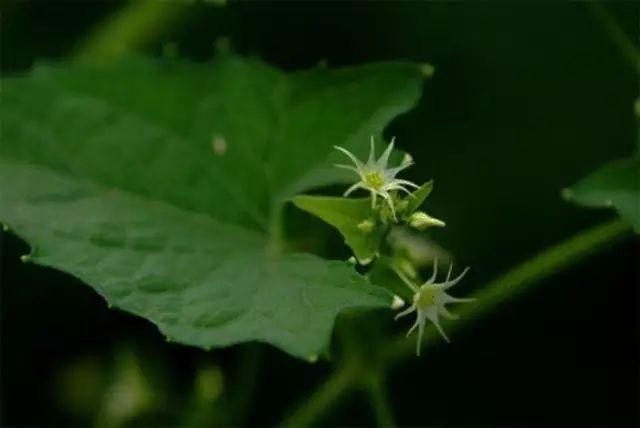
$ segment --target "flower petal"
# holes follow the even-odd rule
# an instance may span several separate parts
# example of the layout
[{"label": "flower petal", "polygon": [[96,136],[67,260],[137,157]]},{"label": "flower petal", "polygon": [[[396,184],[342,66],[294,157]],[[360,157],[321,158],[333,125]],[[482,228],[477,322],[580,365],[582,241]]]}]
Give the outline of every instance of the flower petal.
[{"label": "flower petal", "polygon": [[437,256],[434,256],[433,268],[433,272],[431,277],[429,278],[425,284],[433,284],[437,276],[438,264],[438,260]]},{"label": "flower petal", "polygon": [[395,137],[393,137],[390,143],[380,158],[377,162],[378,167],[383,170],[386,170],[387,168],[388,161],[390,154],[393,149],[394,145]]},{"label": "flower petal", "polygon": [[362,188],[362,184],[363,183],[359,182],[357,183],[356,183],[350,187],[344,192],[343,196],[349,196],[351,193],[359,188]]},{"label": "flower petal", "polygon": [[412,195],[412,192],[407,189],[401,185],[394,183],[396,182],[392,182],[385,185],[384,185],[382,190],[387,191],[397,190],[401,190],[408,194],[408,195]]},{"label": "flower petal", "polygon": [[400,319],[400,318],[405,316],[415,311],[416,309],[416,308],[415,304],[412,305],[399,313],[393,318],[396,320]]},{"label": "flower petal", "polygon": [[385,169],[385,174],[388,179],[392,179],[401,171],[413,165],[412,163],[405,163],[401,165],[393,168]]},{"label": "flower petal", "polygon": [[418,322],[419,328],[416,349],[416,354],[419,358],[423,339],[425,322],[424,318],[419,318]]},{"label": "flower petal", "polygon": [[416,188],[416,189],[421,187],[410,181],[402,179],[395,179],[394,182],[400,184]]},{"label": "flower petal", "polygon": [[435,305],[431,305],[423,310],[424,316],[430,320],[435,326],[439,332],[447,342],[451,342],[448,337],[442,328],[439,323],[438,310]]},{"label": "flower petal", "polygon": [[381,191],[377,193],[386,200],[388,204],[392,214],[394,221],[396,221],[397,223],[397,219],[394,206],[393,201],[389,193],[384,191]]},{"label": "flower petal", "polygon": [[332,146],[338,150],[342,152],[350,158],[354,163],[358,169],[362,169],[363,165],[351,152],[344,148],[336,145]]},{"label": "flower petal", "polygon": [[370,137],[370,148],[369,157],[367,163],[367,165],[371,166],[374,165],[375,161],[375,146],[374,137],[372,134]]},{"label": "flower petal", "polygon": [[444,305],[440,304],[441,305],[437,305],[437,307],[439,314],[446,318],[451,320],[458,319],[458,315],[456,315],[450,312]]},{"label": "flower petal", "polygon": [[452,280],[448,280],[441,284],[441,287],[445,290],[446,290],[452,287],[458,283],[465,275],[469,270],[471,268],[467,267],[457,276],[457,277]]},{"label": "flower petal", "polygon": [[442,301],[444,303],[464,303],[471,302],[477,299],[473,298],[457,298],[447,294],[445,294],[445,296]]},{"label": "flower petal", "polygon": [[334,166],[338,168],[350,170],[357,173],[358,174],[360,174],[360,172],[356,167],[349,165],[338,164],[334,164]]}]

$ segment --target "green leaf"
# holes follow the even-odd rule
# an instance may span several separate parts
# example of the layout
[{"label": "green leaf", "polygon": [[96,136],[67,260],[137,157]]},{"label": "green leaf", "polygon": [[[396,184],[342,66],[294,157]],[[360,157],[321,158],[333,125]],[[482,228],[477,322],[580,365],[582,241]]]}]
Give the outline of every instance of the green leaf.
[{"label": "green leaf", "polygon": [[361,264],[367,264],[377,256],[381,243],[388,227],[378,222],[369,233],[365,232],[357,227],[361,222],[369,220],[375,221],[377,215],[371,207],[371,200],[367,198],[350,198],[300,195],[292,198],[293,204],[305,211],[318,217],[327,223],[335,227],[345,239],[346,244],[351,248],[355,256]]},{"label": "green leaf", "polygon": [[567,199],[580,205],[591,207],[613,207],[624,220],[631,224],[636,232],[640,234],[640,157],[617,160],[605,165],[580,181],[572,187],[563,191],[563,196]]},{"label": "green leaf", "polygon": [[329,262],[307,254],[282,253],[282,202],[297,192],[349,178],[329,166],[337,160],[330,147],[337,143],[361,155],[366,154],[369,133],[378,136],[392,118],[409,109],[420,97],[422,76],[417,66],[405,63],[385,63],[335,70],[316,70],[287,74],[257,60],[228,55],[206,64],[129,59],[105,68],[79,64],[36,67],[27,77],[3,79],[2,139],[0,143],[0,218],[33,246],[32,261],[70,273],[88,283],[115,306],[153,321],[172,341],[209,348],[256,340],[270,343],[297,357],[307,357],[326,348],[336,315],[347,308],[385,307],[391,302],[387,292],[371,285],[344,262]]},{"label": "green leaf", "polygon": [[416,211],[424,202],[430,194],[433,188],[433,179],[424,184],[414,192],[412,193],[412,197],[406,198],[408,203],[406,213],[406,215],[409,215]]}]

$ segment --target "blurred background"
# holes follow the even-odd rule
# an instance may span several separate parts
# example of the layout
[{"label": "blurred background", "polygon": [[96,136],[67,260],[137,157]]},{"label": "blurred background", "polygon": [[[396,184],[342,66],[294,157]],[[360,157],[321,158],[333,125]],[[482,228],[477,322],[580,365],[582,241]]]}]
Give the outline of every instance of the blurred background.
[{"label": "blurred background", "polygon": [[[614,217],[611,211],[581,209],[562,200],[559,192],[605,162],[632,154],[637,131],[632,106],[638,94],[638,75],[616,42],[614,27],[635,42],[639,40],[638,2],[499,2],[241,2],[222,6],[207,2],[156,2],[160,23],[134,49],[154,55],[170,52],[197,61],[209,60],[221,38],[242,54],[256,55],[281,68],[295,70],[325,63],[333,67],[402,58],[435,65],[435,76],[426,82],[422,101],[416,109],[394,121],[385,133],[416,158],[417,165],[405,177],[417,181],[435,178],[435,189],[427,204],[429,213],[447,220],[448,227],[433,234],[433,238],[473,270],[457,294],[467,294],[526,258],[591,226]],[[208,352],[168,343],[149,322],[109,308],[90,288],[62,273],[19,262],[29,248],[12,233],[2,232],[0,241],[1,325],[1,426],[50,425],[155,426],[276,425],[289,410],[332,371],[331,362],[304,363],[268,346],[253,344]],[[525,425],[626,426],[638,424],[639,344],[637,307],[638,241],[630,238],[549,279],[525,295],[454,335],[452,344],[441,343],[389,373],[389,396],[399,425]],[[25,73],[37,60],[63,59],[73,54],[95,30],[131,5],[115,1],[2,1],[2,75]],[[334,230],[291,209],[291,234],[302,233],[295,223],[304,221],[320,244],[318,252],[335,259],[348,254]],[[370,425],[375,422],[365,401],[356,393],[329,413],[323,424]],[[145,9],[123,32],[129,31],[155,12]],[[405,328],[385,321],[385,328],[399,333]]]}]

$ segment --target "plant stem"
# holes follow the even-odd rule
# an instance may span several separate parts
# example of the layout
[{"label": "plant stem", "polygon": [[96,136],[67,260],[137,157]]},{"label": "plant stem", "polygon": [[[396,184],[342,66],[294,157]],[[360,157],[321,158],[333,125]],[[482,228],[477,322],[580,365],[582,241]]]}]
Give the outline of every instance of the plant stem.
[{"label": "plant stem", "polygon": [[185,17],[190,6],[187,1],[173,1],[139,0],[130,3],[107,19],[89,34],[78,46],[75,53],[77,58],[105,61],[116,59],[129,51],[144,47],[154,40],[158,34],[162,33]]},{"label": "plant stem", "polygon": [[370,376],[369,381],[363,386],[368,397],[371,408],[373,409],[377,424],[380,427],[395,427],[396,425],[392,410],[383,382],[383,376],[377,373]]},{"label": "plant stem", "polygon": [[[630,226],[621,220],[614,220],[585,231],[548,249],[519,265],[485,286],[475,296],[478,301],[461,308],[461,320],[450,324],[450,328],[461,328],[469,324],[473,320],[491,311],[507,301],[520,295],[534,284],[550,276],[557,271],[584,259],[595,251],[613,243],[632,232]],[[334,372],[322,386],[294,411],[294,417],[288,420],[296,425],[308,426],[345,394],[355,388],[359,382],[357,370],[341,368]],[[380,366],[381,370],[385,370],[415,354],[414,342],[407,340],[403,335],[387,346],[388,350],[383,356]],[[425,330],[423,350],[435,342],[437,333],[432,325]]]},{"label": "plant stem", "polygon": [[293,412],[289,416],[282,425],[286,427],[307,427],[311,425],[316,421],[333,405],[337,402],[348,392],[357,385],[358,379],[358,370],[352,365],[345,365],[336,369],[326,381],[314,392]]},{"label": "plant stem", "polygon": [[628,36],[620,27],[612,15],[599,0],[593,0],[588,3],[594,16],[599,19],[613,42],[621,53],[629,63],[636,71],[640,71],[640,52],[638,48]]}]

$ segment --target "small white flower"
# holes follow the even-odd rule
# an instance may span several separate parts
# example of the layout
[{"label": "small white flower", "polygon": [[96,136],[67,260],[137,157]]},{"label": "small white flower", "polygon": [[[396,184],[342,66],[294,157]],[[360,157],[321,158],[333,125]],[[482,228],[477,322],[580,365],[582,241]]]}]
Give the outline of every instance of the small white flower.
[{"label": "small white flower", "polygon": [[390,154],[394,146],[394,138],[379,159],[375,160],[374,136],[371,136],[369,159],[364,164],[350,152],[342,147],[338,146],[334,146],[335,149],[339,150],[348,156],[353,162],[355,166],[339,164],[335,166],[353,171],[359,176],[360,180],[344,192],[344,196],[347,196],[357,189],[363,189],[370,192],[372,199],[372,207],[375,208],[378,195],[382,197],[388,204],[394,219],[396,218],[394,204],[392,196],[390,192],[397,190],[405,191],[408,195],[412,193],[404,186],[419,188],[416,184],[406,180],[395,178],[398,173],[412,165],[413,163],[410,157],[405,159],[399,166],[392,168],[387,168]]},{"label": "small white flower", "polygon": [[407,333],[407,337],[418,327],[417,354],[419,357],[424,328],[427,319],[432,322],[446,341],[450,341],[440,325],[439,320],[440,315],[451,320],[458,317],[448,311],[445,305],[451,303],[469,302],[475,299],[469,298],[456,298],[446,293],[447,290],[457,284],[469,270],[468,266],[456,279],[451,279],[453,264],[450,265],[446,280],[441,283],[436,283],[437,269],[437,260],[434,260],[434,265],[432,277],[418,288],[400,272],[396,272],[414,292],[413,303],[410,307],[397,314],[395,318],[396,320],[411,313],[416,312],[416,321]]}]

